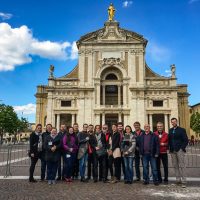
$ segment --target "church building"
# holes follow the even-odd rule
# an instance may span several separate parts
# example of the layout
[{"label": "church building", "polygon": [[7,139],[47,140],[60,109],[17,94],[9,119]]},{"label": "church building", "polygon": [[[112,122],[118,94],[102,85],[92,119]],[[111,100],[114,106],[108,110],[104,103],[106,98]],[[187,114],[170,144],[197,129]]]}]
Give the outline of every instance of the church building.
[{"label": "church building", "polygon": [[36,100],[36,123],[41,123],[44,127],[46,123],[50,123],[58,128],[61,124],[72,125],[75,121],[79,124],[81,129],[83,123],[94,124],[108,124],[109,126],[113,123],[121,121],[126,125],[133,125],[134,121],[139,121],[143,127],[145,123],[149,123],[152,129],[155,129],[157,121],[164,122],[165,130],[168,131],[170,124],[170,118],[175,117],[178,119],[181,126],[186,128],[189,134],[189,117],[187,85],[183,84],[177,84],[176,69],[175,65],[171,65],[171,77],[166,77],[162,76],[152,71],[145,61],[145,52],[148,41],[141,35],[135,32],[120,27],[118,22],[109,15],[109,20],[105,22],[104,27],[92,32],[86,34],[77,41],[78,53],[78,63],[72,71],[61,77],[54,77],[54,67],[50,66],[50,74],[48,80],[48,85],[40,85],[37,87]]}]

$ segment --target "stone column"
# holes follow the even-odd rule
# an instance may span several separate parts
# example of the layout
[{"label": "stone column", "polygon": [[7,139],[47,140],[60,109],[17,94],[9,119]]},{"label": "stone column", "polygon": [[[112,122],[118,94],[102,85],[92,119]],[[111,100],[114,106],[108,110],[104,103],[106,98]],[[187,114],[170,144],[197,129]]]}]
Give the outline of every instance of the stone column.
[{"label": "stone column", "polygon": [[168,116],[169,115],[165,114],[164,117],[165,131],[166,132],[168,132],[168,128],[169,130],[168,126],[169,128]]},{"label": "stone column", "polygon": [[96,97],[97,99],[96,100],[98,108],[100,105],[100,84],[97,84],[96,87],[96,93],[97,93]]},{"label": "stone column", "polygon": [[126,107],[127,103],[127,97],[128,99],[127,94],[127,88],[126,84],[123,84],[123,106]]},{"label": "stone column", "polygon": [[121,122],[122,119],[121,114],[119,111],[118,118],[118,122]]},{"label": "stone column", "polygon": [[95,119],[96,125],[99,124],[100,124],[100,114],[96,114]]},{"label": "stone column", "polygon": [[75,122],[75,114],[72,114],[72,127]]},{"label": "stone column", "polygon": [[153,119],[152,114],[149,114],[149,119],[150,129],[153,130]]},{"label": "stone column", "polygon": [[57,114],[57,124],[56,122],[57,128],[56,126],[58,133],[60,129],[60,114]]},{"label": "stone column", "polygon": [[106,124],[105,123],[105,113],[102,113],[102,125]]},{"label": "stone column", "polygon": [[122,105],[121,104],[121,87],[122,86],[118,85],[118,106]]},{"label": "stone column", "polygon": [[103,85],[102,88],[103,101],[103,105],[105,105],[105,85]]}]

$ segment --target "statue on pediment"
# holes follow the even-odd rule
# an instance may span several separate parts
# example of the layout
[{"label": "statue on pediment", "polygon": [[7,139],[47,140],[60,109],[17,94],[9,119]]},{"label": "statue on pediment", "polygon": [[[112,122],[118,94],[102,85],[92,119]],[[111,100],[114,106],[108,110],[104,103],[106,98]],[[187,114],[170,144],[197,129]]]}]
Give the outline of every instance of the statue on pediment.
[{"label": "statue on pediment", "polygon": [[111,3],[108,9],[108,11],[109,21],[113,21],[115,12],[116,11],[112,3]]}]

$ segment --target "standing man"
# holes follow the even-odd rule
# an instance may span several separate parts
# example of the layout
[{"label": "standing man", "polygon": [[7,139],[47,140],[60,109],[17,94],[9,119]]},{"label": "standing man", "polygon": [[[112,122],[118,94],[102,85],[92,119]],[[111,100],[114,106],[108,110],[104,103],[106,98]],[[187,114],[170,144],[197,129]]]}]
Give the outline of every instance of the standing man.
[{"label": "standing man", "polygon": [[167,153],[168,147],[168,135],[164,130],[164,126],[162,122],[158,122],[157,125],[157,131],[154,133],[159,137],[160,147],[160,153],[158,158],[157,159],[157,165],[158,175],[158,179],[159,183],[162,183],[161,169],[161,160],[163,165],[164,171],[164,183],[167,184],[168,182],[168,157]]},{"label": "standing man", "polygon": [[90,146],[90,141],[95,137],[94,134],[94,127],[91,123],[88,127],[89,141],[88,156],[87,172],[87,179],[88,181],[91,179],[91,175],[92,175],[94,179],[94,172],[93,168],[94,170],[93,154],[93,150],[91,144]]},{"label": "standing man", "polygon": [[[106,155],[106,170],[105,181],[108,181],[108,169],[110,169],[110,176],[113,177],[113,169],[112,165],[108,165],[110,164],[109,162],[113,163],[111,162],[113,162],[113,157],[108,155],[108,152]],[[105,136],[106,140],[106,150],[108,151],[110,146],[109,143],[109,139],[110,141],[111,134],[108,129],[108,125],[106,124],[105,123],[102,127],[102,131]]]},{"label": "standing man", "polygon": [[35,168],[35,166],[39,158],[41,158],[42,146],[42,126],[41,124],[37,124],[35,131],[31,133],[30,138],[30,149],[29,156],[31,160],[31,165],[29,171],[29,182],[33,182],[33,183],[37,182],[34,178],[33,176]]},{"label": "standing man", "polygon": [[86,164],[88,159],[88,155],[89,139],[88,128],[88,124],[83,124],[83,131],[78,134],[78,138],[79,148],[78,153],[79,165],[79,169],[81,178],[81,182],[87,182],[87,180],[85,178],[85,174]]},{"label": "standing man", "polygon": [[139,139],[141,134],[145,132],[141,129],[141,127],[140,122],[136,121],[133,125],[135,130],[133,133],[135,135],[136,139],[136,143],[135,156],[135,165],[136,177],[136,181],[140,181],[141,180],[140,165],[140,161],[141,157],[140,159],[139,148]]},{"label": "standing man", "polygon": [[47,163],[45,157],[46,150],[45,149],[45,141],[47,137],[48,136],[50,135],[52,130],[52,126],[51,124],[47,124],[46,127],[46,131],[42,133],[42,145],[41,160],[41,181],[44,181],[46,173]]},{"label": "standing man", "polygon": [[[121,147],[121,143],[124,136],[124,127],[122,122],[118,122],[117,124],[117,128],[118,132],[120,135],[120,145]],[[121,157],[121,164],[124,177],[124,181],[126,181],[125,166],[123,157]]]},{"label": "standing man", "polygon": [[172,162],[175,169],[176,179],[176,183],[182,185],[182,187],[186,187],[185,166],[185,158],[186,148],[188,144],[188,138],[185,129],[178,126],[177,124],[177,120],[176,118],[172,118],[171,121],[172,126],[173,126],[169,131],[169,150],[172,158]]},{"label": "standing man", "polygon": [[159,154],[159,140],[157,136],[151,131],[150,130],[150,126],[149,124],[145,124],[144,129],[144,133],[141,134],[139,144],[139,151],[143,161],[143,177],[144,181],[143,184],[145,185],[149,184],[149,162],[151,166],[151,170],[153,174],[153,181],[155,186],[159,185],[158,180],[157,170],[156,163],[156,158],[158,158]]},{"label": "standing man", "polygon": [[[79,174],[79,159],[77,158],[78,154],[78,150],[77,153],[75,162],[75,165],[73,169],[73,179],[76,179],[77,181]],[[75,122],[73,125],[74,132],[78,138],[79,132],[79,127],[78,123]]]},{"label": "standing man", "polygon": [[[65,164],[64,159],[65,153],[63,148],[61,147],[59,151],[60,153],[60,157],[58,163],[58,175],[57,179],[58,181],[62,179],[63,180],[65,180]],[[63,138],[66,133],[67,133],[67,129],[65,124],[62,124],[60,127],[60,132],[59,130],[58,136],[60,137],[60,141],[63,141]]]}]

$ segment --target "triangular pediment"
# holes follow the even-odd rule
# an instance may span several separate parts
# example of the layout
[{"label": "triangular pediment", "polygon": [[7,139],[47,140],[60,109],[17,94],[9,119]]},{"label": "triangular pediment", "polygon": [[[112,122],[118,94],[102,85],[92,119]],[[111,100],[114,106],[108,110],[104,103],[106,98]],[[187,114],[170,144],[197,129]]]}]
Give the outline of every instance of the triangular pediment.
[{"label": "triangular pediment", "polygon": [[95,43],[104,43],[102,42],[109,43],[115,43],[113,42],[122,43],[141,43],[145,45],[146,47],[147,41],[142,35],[141,35],[135,32],[124,29],[119,27],[119,23],[115,21],[109,22],[111,21],[107,21],[104,26],[104,28],[98,30],[87,34],[81,37],[77,44],[79,48],[80,44]]}]

